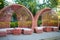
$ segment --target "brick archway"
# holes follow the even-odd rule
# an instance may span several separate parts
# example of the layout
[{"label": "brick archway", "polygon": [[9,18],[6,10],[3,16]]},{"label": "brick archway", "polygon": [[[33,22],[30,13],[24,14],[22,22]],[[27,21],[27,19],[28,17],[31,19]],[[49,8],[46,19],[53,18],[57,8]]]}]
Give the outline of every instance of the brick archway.
[{"label": "brick archway", "polygon": [[[22,16],[25,17],[27,14],[30,19],[27,19],[27,20],[31,20],[31,28],[33,27],[33,16],[32,13],[28,10],[28,8],[25,7],[25,6],[22,6],[22,5],[17,5],[17,4],[14,4],[3,8],[2,10],[0,10],[0,28],[7,28],[10,27],[10,21],[11,21],[12,14],[15,12],[17,16],[17,20],[18,20],[18,27],[20,27],[20,25],[19,23],[21,18],[20,17],[22,17]],[[23,22],[25,19],[23,19]],[[21,16],[21,15],[23,15]]]},{"label": "brick archway", "polygon": [[[50,8],[46,8],[44,9],[43,9],[37,12],[34,18],[35,22],[35,25],[33,26],[37,27],[38,26],[37,22],[39,18],[39,16],[40,16],[46,12],[51,11],[53,10]],[[57,19],[58,22],[58,16],[56,15]],[[42,21],[42,25],[45,25],[43,23]],[[55,12],[53,11],[54,14],[56,14]]]}]

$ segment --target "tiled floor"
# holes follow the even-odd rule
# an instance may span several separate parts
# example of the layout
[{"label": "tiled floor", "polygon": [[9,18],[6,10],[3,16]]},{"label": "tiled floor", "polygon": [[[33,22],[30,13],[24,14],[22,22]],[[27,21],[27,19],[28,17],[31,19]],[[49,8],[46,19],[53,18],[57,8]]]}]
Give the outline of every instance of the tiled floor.
[{"label": "tiled floor", "polygon": [[34,33],[31,35],[22,35],[24,34],[18,35],[8,35],[5,37],[0,37],[0,40],[60,40],[60,32],[46,32],[42,33],[39,34],[35,33]]}]

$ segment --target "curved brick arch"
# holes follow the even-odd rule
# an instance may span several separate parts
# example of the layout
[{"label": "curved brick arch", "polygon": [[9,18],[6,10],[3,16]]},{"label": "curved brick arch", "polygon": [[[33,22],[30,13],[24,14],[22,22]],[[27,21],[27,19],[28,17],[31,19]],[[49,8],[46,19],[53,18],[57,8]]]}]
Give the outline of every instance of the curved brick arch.
[{"label": "curved brick arch", "polygon": [[[32,24],[31,24],[32,26],[31,26],[31,29],[33,27],[33,16],[32,13],[28,10],[29,9],[21,5],[17,5],[17,4],[15,4],[5,7],[0,11],[0,28],[7,28],[7,27],[10,27],[10,21],[11,21],[12,14],[15,12],[17,16],[17,20],[20,21],[20,18],[19,15],[21,15],[22,14],[23,17],[24,13],[22,14],[22,12],[25,12],[25,14],[29,15],[30,18],[31,18]],[[20,27],[19,22],[18,25]],[[21,12],[21,13],[20,12]],[[2,26],[3,25],[3,26]]]},{"label": "curved brick arch", "polygon": [[[37,20],[38,22],[39,16],[42,16],[40,15],[44,14],[44,12],[45,12],[53,10],[50,8],[47,8],[43,9],[37,12],[34,18],[35,22],[35,27],[39,26],[37,24]],[[57,20],[58,20],[58,16],[56,15],[57,16]],[[54,11],[53,12],[56,14]],[[43,26],[43,23],[42,24]]]}]

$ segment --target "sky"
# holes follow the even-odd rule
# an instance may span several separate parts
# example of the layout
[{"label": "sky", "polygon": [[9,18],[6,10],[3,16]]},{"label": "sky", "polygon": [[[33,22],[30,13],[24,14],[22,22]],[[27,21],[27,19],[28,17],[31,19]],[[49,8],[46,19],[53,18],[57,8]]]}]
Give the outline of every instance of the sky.
[{"label": "sky", "polygon": [[11,0],[5,0],[12,3],[14,2]]},{"label": "sky", "polygon": [[43,4],[43,0],[36,0],[39,1],[40,4]]}]

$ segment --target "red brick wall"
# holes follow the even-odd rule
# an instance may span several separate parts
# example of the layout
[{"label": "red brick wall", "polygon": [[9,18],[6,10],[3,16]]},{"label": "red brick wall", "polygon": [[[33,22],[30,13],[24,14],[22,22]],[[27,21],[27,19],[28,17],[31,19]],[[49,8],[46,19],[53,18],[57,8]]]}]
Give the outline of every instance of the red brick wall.
[{"label": "red brick wall", "polygon": [[[23,16],[25,14],[21,15],[22,12],[26,12],[27,15],[29,15],[29,17],[30,19],[29,20],[31,20],[32,23],[31,23],[31,29],[33,27],[33,16],[31,12],[27,8],[21,5],[14,4],[3,8],[0,12],[0,28],[7,28],[7,27],[10,27],[10,21],[11,21],[11,18],[13,13],[16,12],[17,18],[18,21],[20,21],[20,15]],[[19,24],[18,25],[20,27],[21,27]],[[23,11],[21,12],[21,11]],[[23,9],[23,10],[22,10]],[[23,26],[24,27],[24,26]],[[28,27],[28,26],[27,26]]]},{"label": "red brick wall", "polygon": [[[39,11],[36,14],[34,18],[35,21],[34,23],[34,26],[37,27],[38,26],[37,23],[39,16],[40,16],[46,12],[48,11],[51,11],[51,9],[50,8],[46,8]],[[42,21],[42,25],[45,25],[46,23],[45,23]],[[56,15],[58,21],[58,16]],[[50,26],[50,24],[47,24],[48,26]],[[52,13],[56,14],[55,12]],[[52,26],[54,26],[53,24]],[[58,27],[58,24],[57,24]],[[41,19],[42,20],[42,19]]]}]

